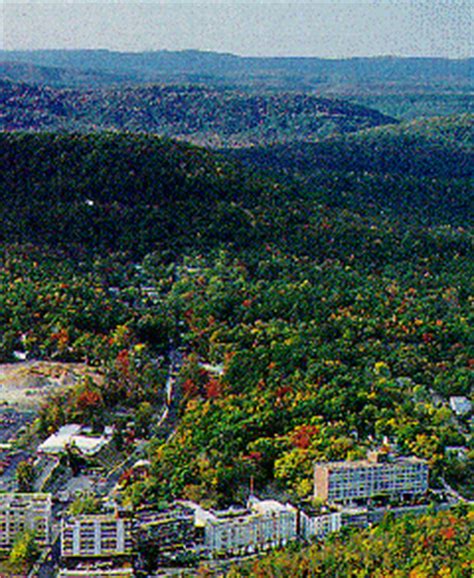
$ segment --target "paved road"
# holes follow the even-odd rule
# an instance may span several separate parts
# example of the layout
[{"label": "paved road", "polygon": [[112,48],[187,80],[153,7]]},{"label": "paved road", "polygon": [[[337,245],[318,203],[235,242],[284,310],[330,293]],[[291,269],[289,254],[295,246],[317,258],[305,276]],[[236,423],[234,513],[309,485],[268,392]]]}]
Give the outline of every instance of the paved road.
[{"label": "paved road", "polygon": [[[177,413],[176,387],[175,389],[176,376],[180,369],[183,362],[183,358],[182,353],[173,347],[170,352],[170,362],[168,371],[168,375],[165,387],[166,396],[164,405],[155,417],[154,435],[165,435],[168,439],[173,432]],[[110,495],[124,472],[134,464],[138,459],[142,458],[145,452],[147,441],[140,441],[131,455],[115,468],[107,475],[106,482],[99,485],[95,484],[94,489],[96,493],[102,496]]]}]

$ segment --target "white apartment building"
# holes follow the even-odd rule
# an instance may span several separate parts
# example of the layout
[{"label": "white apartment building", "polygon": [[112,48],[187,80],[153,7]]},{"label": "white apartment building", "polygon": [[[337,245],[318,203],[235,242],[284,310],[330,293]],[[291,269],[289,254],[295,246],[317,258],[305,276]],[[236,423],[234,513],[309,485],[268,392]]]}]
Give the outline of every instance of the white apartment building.
[{"label": "white apartment building", "polygon": [[204,530],[204,546],[212,554],[219,552],[232,555],[248,553],[285,545],[290,541],[296,538],[297,532],[297,509],[289,504],[282,504],[274,500],[259,500],[252,496],[249,501],[247,510],[234,513],[230,511],[213,513],[211,517],[207,517]]},{"label": "white apartment building", "polygon": [[51,494],[37,493],[6,493],[0,495],[0,550],[9,550],[13,544],[15,539],[18,534],[26,530],[30,530],[34,531],[37,544],[43,546],[50,544],[51,534],[51,513],[52,505]]},{"label": "white apartment building", "polygon": [[106,557],[131,555],[133,550],[132,535],[133,520],[122,518],[118,518],[113,515],[84,515],[73,517],[63,518],[61,525],[61,554],[62,558],[75,557]]},{"label": "white apartment building", "polygon": [[321,513],[315,514],[310,511],[300,510],[299,516],[299,533],[300,537],[306,540],[313,538],[322,538],[330,533],[339,531],[341,528],[341,512]]}]

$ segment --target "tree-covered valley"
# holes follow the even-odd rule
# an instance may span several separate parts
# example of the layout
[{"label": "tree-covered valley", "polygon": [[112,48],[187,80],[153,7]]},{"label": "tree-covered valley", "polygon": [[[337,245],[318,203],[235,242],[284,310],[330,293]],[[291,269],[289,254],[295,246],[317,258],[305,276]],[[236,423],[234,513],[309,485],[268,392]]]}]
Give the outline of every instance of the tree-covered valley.
[{"label": "tree-covered valley", "polygon": [[[128,471],[121,478],[124,503],[134,508],[186,498],[213,508],[246,501],[251,479],[258,493],[302,500],[311,495],[313,462],[364,458],[370,448],[391,442],[402,453],[428,460],[431,487],[436,490],[447,484],[472,501],[473,450],[468,417],[454,417],[446,401],[452,396],[472,396],[473,342],[472,261],[472,116],[467,114],[389,124],[390,119],[344,104],[344,111],[323,110],[325,123],[335,114],[345,127],[308,136],[316,116],[312,98],[276,100],[278,143],[268,147],[260,131],[267,114],[252,135],[237,126],[241,141],[219,140],[219,152],[153,135],[116,130],[91,131],[101,99],[83,114],[86,122],[73,132],[59,132],[41,117],[34,132],[11,130],[0,132],[0,362],[14,362],[20,352],[31,359],[85,362],[99,369],[101,381],[85,379],[76,387],[51,397],[40,410],[34,433],[41,438],[65,423],[80,422],[98,428],[115,425],[114,442],[121,452],[137,439],[146,439],[145,455],[151,463],[150,474],[145,480]],[[326,544],[288,550],[228,571],[230,576],[469,576],[468,538],[473,515],[460,510],[451,515],[430,513],[419,522],[386,520],[380,528],[338,535]],[[153,420],[165,399],[168,368],[176,351],[181,354],[169,432],[157,431]],[[151,87],[119,93],[132,111],[135,99],[157,98]],[[221,119],[211,98],[185,91],[210,109],[225,135],[230,118]],[[204,122],[201,108],[195,113],[185,104],[186,122]],[[33,88],[9,83],[4,92],[23,90],[32,99]],[[171,111],[178,114],[177,95],[165,88]],[[61,117],[63,102],[55,95],[48,104]],[[288,141],[282,128],[291,106],[300,107],[287,124]],[[468,445],[464,460],[446,450]],[[134,420],[133,434],[125,428],[123,414]],[[226,111],[241,102],[232,92]],[[25,109],[33,116],[39,112],[27,101]],[[267,106],[267,100],[257,98],[251,106]],[[449,565],[441,559],[455,551]]]}]

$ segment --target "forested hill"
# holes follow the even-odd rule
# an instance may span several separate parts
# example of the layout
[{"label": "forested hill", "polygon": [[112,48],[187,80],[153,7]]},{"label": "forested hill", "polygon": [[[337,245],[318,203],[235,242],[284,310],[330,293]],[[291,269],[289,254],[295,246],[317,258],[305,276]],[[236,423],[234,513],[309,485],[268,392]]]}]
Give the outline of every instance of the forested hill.
[{"label": "forested hill", "polygon": [[395,120],[374,110],[337,100],[296,93],[276,93],[218,89],[195,86],[150,86],[85,90],[58,89],[0,80],[0,130],[16,130],[78,132],[113,130],[154,133],[212,147],[226,146],[233,147],[301,141],[313,141],[332,134],[340,134],[394,122]]},{"label": "forested hill", "polygon": [[[227,206],[236,196],[241,203],[249,193],[244,183],[239,186],[235,176],[203,149],[165,141],[153,136],[104,133],[87,135],[72,135],[0,133],[0,220],[2,224],[1,241],[68,247],[75,246],[94,252],[128,250],[135,254],[143,254],[155,248],[179,250],[193,242],[199,248],[199,235],[204,234],[209,244],[218,230],[224,241],[228,224],[219,222],[219,209],[224,210],[230,220],[233,209]],[[236,208],[234,222],[243,217]]]},{"label": "forested hill", "polygon": [[[428,216],[434,224],[452,223],[463,225],[469,221],[470,180],[466,169],[460,178],[445,179],[431,175],[380,173],[374,158],[370,174],[354,174],[349,163],[353,156],[344,149],[345,140],[324,143],[330,149],[337,145],[341,161],[314,180],[270,175],[263,177],[252,165],[248,168],[200,148],[148,135],[105,133],[86,135],[15,133],[0,133],[0,237],[2,241],[80,248],[92,252],[126,251],[139,256],[153,250],[171,251],[175,257],[184,249],[207,250],[219,245],[237,249],[251,246],[258,252],[268,242],[305,252],[324,251],[336,255],[344,247],[324,245],[330,238],[321,238],[317,248],[304,228],[313,217],[319,220],[326,209],[335,217],[341,208],[349,209],[347,235],[357,237],[350,243],[363,245],[364,239],[355,223],[362,215],[381,220],[386,210],[390,226],[403,219],[411,225],[424,224]],[[439,175],[443,175],[450,163],[449,148],[439,145],[439,156],[434,158]],[[380,163],[385,162],[385,153],[380,151]],[[422,166],[425,153],[422,149],[419,153]],[[418,150],[414,148],[406,153],[413,156]]]},{"label": "forested hill", "polygon": [[449,117],[421,120],[405,123],[395,126],[382,127],[334,138],[328,138],[315,143],[303,143],[291,146],[255,147],[227,153],[247,164],[279,172],[308,173],[320,170],[340,170],[358,172],[413,174],[417,176],[472,176],[473,127],[474,115],[463,115],[455,117]]},{"label": "forested hill", "polygon": [[451,219],[460,224],[473,218],[473,197],[472,190],[473,166],[473,114],[460,116],[429,119],[361,131],[353,134],[322,140],[316,143],[303,143],[286,146],[260,147],[226,151],[227,156],[238,160],[251,170],[263,170],[289,182],[295,182],[311,191],[325,191],[324,199],[333,206],[348,207],[359,210],[372,206],[376,210],[391,211],[398,217],[404,214],[412,218],[417,214],[422,222],[439,222],[440,217]]}]

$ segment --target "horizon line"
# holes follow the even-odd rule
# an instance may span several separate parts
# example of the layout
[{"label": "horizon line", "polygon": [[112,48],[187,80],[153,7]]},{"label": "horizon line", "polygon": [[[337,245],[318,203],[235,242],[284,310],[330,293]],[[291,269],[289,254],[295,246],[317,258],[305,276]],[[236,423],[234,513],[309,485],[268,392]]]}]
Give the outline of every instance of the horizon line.
[{"label": "horizon line", "polygon": [[345,60],[360,60],[381,59],[406,60],[410,59],[427,60],[438,60],[461,61],[474,59],[474,55],[466,56],[412,55],[383,54],[365,55],[337,56],[295,55],[246,55],[223,51],[207,49],[195,49],[191,48],[175,50],[166,48],[143,50],[124,50],[111,48],[97,47],[92,48],[88,47],[70,47],[60,48],[50,47],[48,48],[0,48],[0,53],[10,53],[49,52],[101,52],[115,54],[120,54],[135,55],[160,53],[179,54],[194,53],[232,57],[239,59],[299,59],[332,61]]}]

